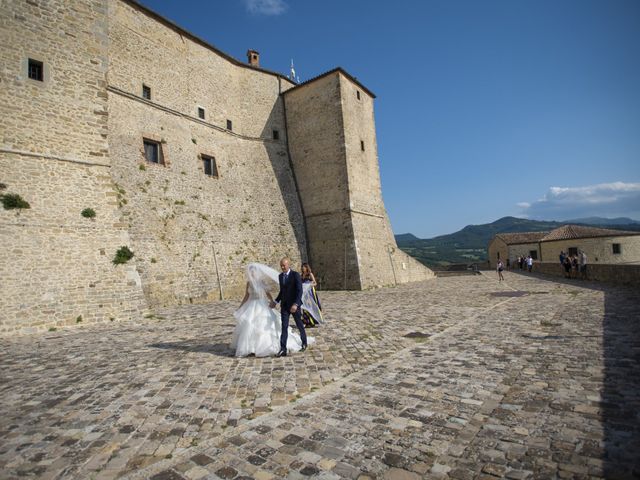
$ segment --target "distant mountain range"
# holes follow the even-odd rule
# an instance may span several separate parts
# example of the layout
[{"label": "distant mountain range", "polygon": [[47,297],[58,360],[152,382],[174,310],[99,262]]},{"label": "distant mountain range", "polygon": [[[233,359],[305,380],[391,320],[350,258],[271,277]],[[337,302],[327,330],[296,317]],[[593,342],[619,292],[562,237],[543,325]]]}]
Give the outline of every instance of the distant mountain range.
[{"label": "distant mountain range", "polygon": [[486,249],[489,242],[496,234],[503,233],[545,231],[549,231],[566,224],[576,224],[631,231],[640,231],[640,222],[624,217],[611,219],[595,217],[568,220],[564,222],[531,220],[512,217],[504,217],[494,222],[481,225],[469,225],[455,233],[439,236],[429,239],[421,239],[410,233],[395,235],[398,247],[424,264],[431,267],[445,266],[454,263],[465,263],[484,262],[487,257]]}]

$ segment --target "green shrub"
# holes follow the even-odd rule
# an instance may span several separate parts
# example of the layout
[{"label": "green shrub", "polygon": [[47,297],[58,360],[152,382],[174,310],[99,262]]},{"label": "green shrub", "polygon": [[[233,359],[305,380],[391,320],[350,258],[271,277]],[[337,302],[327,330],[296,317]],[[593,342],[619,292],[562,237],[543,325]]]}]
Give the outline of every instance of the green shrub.
[{"label": "green shrub", "polygon": [[81,215],[86,218],[94,218],[96,215],[96,211],[91,208],[86,208],[82,210]]},{"label": "green shrub", "polygon": [[0,199],[3,203],[4,209],[29,209],[30,207],[29,203],[22,198],[19,194],[4,194],[0,195]]},{"label": "green shrub", "polygon": [[76,323],[81,323],[83,321],[82,316],[83,315],[79,315],[76,319]]},{"label": "green shrub", "polygon": [[132,257],[133,259],[134,254],[127,246],[123,246],[117,251],[112,263],[116,265],[127,263]]}]

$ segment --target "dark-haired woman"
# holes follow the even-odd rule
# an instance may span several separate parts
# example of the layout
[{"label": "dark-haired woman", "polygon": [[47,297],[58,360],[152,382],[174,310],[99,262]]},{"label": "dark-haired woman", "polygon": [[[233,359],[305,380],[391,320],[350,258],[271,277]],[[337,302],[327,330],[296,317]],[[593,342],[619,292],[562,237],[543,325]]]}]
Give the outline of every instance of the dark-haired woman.
[{"label": "dark-haired woman", "polygon": [[302,307],[302,317],[305,327],[314,327],[323,322],[322,311],[321,306],[315,287],[317,283],[315,278],[308,263],[302,263],[301,276],[303,284]]}]

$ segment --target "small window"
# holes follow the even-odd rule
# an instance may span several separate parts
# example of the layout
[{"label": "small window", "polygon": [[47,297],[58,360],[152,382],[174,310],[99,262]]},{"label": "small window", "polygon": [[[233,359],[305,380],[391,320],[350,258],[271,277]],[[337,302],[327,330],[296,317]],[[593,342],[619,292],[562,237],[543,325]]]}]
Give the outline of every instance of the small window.
[{"label": "small window", "polygon": [[357,96],[358,101],[359,100],[361,99],[360,95],[360,91],[358,89],[356,92]]},{"label": "small window", "polygon": [[152,140],[143,139],[144,145],[144,152],[146,161],[152,163],[163,164],[162,148],[160,143]]},{"label": "small window", "polygon": [[44,81],[44,67],[43,62],[32,59],[28,59],[28,78],[39,81]]},{"label": "small window", "polygon": [[218,173],[215,158],[207,155],[200,155],[203,162],[204,171],[205,175],[218,178]]},{"label": "small window", "polygon": [[621,254],[621,244],[617,243],[613,243],[612,246],[612,253],[615,254]]},{"label": "small window", "polygon": [[231,120],[227,120],[227,130],[231,131],[233,130],[232,127],[232,122]]},{"label": "small window", "polygon": [[205,109],[201,107],[198,107],[198,117],[201,119],[205,119]]},{"label": "small window", "polygon": [[279,140],[279,131],[277,130],[273,130],[273,139],[275,140]]},{"label": "small window", "polygon": [[537,250],[531,250],[529,253],[530,257],[534,260],[537,260]]},{"label": "small window", "polygon": [[142,89],[142,95],[144,99],[151,100],[151,89],[150,87],[143,84]]},{"label": "small window", "polygon": [[360,140],[362,141],[360,141],[361,151],[365,151],[365,148],[364,141]]},{"label": "small window", "polygon": [[568,250],[568,255],[571,256],[577,256],[578,251],[577,247],[570,247]]}]

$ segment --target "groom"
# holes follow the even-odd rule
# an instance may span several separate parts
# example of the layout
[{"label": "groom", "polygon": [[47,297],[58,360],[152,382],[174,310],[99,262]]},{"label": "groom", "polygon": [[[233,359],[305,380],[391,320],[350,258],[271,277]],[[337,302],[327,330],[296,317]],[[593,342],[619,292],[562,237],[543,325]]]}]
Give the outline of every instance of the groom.
[{"label": "groom", "polygon": [[276,356],[278,357],[287,356],[287,345],[289,318],[291,313],[299,330],[302,343],[301,351],[305,351],[307,347],[307,339],[305,330],[301,315],[301,309],[303,288],[300,274],[290,269],[290,261],[286,256],[280,260],[280,265],[282,272],[279,276],[280,291],[275,300],[271,302],[270,307],[275,308],[276,304],[281,302],[281,313],[282,331],[280,341],[280,350]]}]

